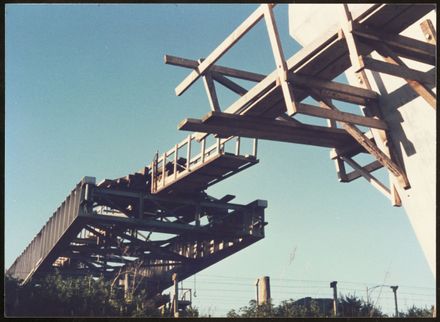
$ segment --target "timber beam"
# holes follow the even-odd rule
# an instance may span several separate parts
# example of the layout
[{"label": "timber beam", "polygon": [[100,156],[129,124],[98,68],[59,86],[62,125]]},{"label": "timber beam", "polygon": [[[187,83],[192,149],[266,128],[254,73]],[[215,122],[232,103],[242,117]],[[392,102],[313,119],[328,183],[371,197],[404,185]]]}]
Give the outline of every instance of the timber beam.
[{"label": "timber beam", "polygon": [[[255,82],[259,82],[264,79],[266,75],[228,67],[213,64],[209,69],[213,73],[222,75]],[[198,61],[170,55],[164,55],[164,63],[166,64],[178,66],[186,68],[196,69],[199,65]]]},{"label": "timber beam", "polygon": [[195,131],[213,133],[223,137],[238,136],[294,143],[315,145],[316,146],[336,148],[345,146],[355,142],[344,130],[312,125],[299,125],[295,123],[252,116],[242,115],[237,115],[225,113],[210,112],[201,119],[186,119],[181,122],[178,127],[179,130]]}]

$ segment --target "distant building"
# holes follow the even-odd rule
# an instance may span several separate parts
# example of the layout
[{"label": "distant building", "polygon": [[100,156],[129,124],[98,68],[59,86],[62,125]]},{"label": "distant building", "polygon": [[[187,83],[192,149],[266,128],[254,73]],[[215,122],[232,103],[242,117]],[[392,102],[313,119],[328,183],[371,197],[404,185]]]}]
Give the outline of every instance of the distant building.
[{"label": "distant building", "polygon": [[310,310],[312,301],[317,305],[319,309],[319,313],[326,316],[332,316],[333,304],[333,299],[329,298],[317,298],[305,297],[294,302],[294,304],[306,306],[308,312]]}]

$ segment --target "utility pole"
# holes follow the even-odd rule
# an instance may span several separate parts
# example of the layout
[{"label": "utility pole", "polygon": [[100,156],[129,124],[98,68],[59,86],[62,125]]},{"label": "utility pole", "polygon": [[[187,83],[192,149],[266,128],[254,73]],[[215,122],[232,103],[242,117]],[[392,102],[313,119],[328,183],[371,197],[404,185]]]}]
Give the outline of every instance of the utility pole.
[{"label": "utility pole", "polygon": [[334,281],[330,283],[330,288],[333,288],[333,314],[335,318],[337,315],[337,286],[337,281]]},{"label": "utility pole", "polygon": [[397,296],[397,292],[398,286],[390,286],[393,291],[394,295],[395,305],[395,317],[398,317],[398,311]]},{"label": "utility pole", "polygon": [[174,285],[174,289],[173,308],[173,315],[176,319],[177,318],[179,317],[178,306],[178,277],[177,273],[173,273],[172,278]]},{"label": "utility pole", "polygon": [[369,303],[369,292],[368,294],[369,290],[367,285],[366,290],[366,295],[367,303]]},{"label": "utility pole", "polygon": [[258,306],[259,300],[259,279],[258,277],[255,284],[256,286],[256,302]]}]

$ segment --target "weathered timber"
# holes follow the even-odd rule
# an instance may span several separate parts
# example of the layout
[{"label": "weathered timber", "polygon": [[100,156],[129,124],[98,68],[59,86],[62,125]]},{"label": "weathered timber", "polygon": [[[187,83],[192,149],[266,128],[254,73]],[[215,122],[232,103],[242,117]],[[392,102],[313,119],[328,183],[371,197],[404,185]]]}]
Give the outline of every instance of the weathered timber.
[{"label": "weathered timber", "polygon": [[[237,78],[250,81],[258,82],[264,79],[266,75],[256,73],[228,67],[217,65],[212,65],[209,69],[212,73],[216,73],[225,76]],[[195,60],[188,59],[180,57],[169,55],[165,55],[164,60],[165,64],[168,64],[187,68],[196,69],[200,64]]]},{"label": "weathered timber", "polygon": [[420,24],[420,26],[427,42],[433,45],[436,45],[436,32],[433,24],[431,20],[429,19],[425,20]]},{"label": "weathered timber", "polygon": [[367,171],[356,162],[350,158],[341,156],[342,160],[348,164],[354,169],[362,176],[371,184],[377,189],[384,194],[387,198],[391,198],[391,194],[389,189],[384,185],[376,178],[369,172]]},{"label": "weathered timber", "polygon": [[390,48],[400,56],[425,63],[435,65],[436,59],[436,49],[434,45],[418,40],[400,35],[387,32],[387,30],[380,29],[380,30],[371,26],[357,23],[353,23],[352,28],[352,32],[363,40],[372,40],[387,44]]},{"label": "weathered timber", "polygon": [[192,119],[185,119],[179,125],[177,129],[191,131],[204,131],[217,134],[223,137],[236,136],[246,137],[312,145],[326,147],[342,147],[355,142],[344,130],[311,125],[299,125],[293,122],[281,121],[250,116],[240,116],[231,114],[211,112],[204,116],[202,120]]},{"label": "weathered timber", "polygon": [[220,111],[220,108],[214,83],[210,73],[206,73],[203,77],[203,81],[208,98],[210,106],[213,111]]},{"label": "weathered timber", "polygon": [[[357,128],[351,124],[345,122],[341,122],[343,128],[361,145],[375,158],[395,176],[397,180],[401,183],[403,188],[407,189],[410,188],[410,185],[407,178],[405,174],[399,166],[394,162],[369,139]],[[326,106],[331,109],[338,110],[331,102],[325,102]]]},{"label": "weathered timber", "polygon": [[[379,162],[376,160],[362,167],[363,171],[370,173],[377,170],[384,167],[383,166],[380,162]],[[355,169],[355,170],[351,172],[346,174],[346,182],[350,182],[362,176],[362,175],[359,171]]]},{"label": "weathered timber", "polygon": [[221,74],[215,72],[211,72],[212,76],[214,80],[218,82],[222,85],[241,96],[242,96],[247,93],[247,89],[244,88]]},{"label": "weathered timber", "polygon": [[366,105],[366,101],[377,100],[378,96],[376,92],[362,88],[350,85],[311,76],[299,75],[293,73],[289,73],[288,78],[291,83],[296,87],[307,89],[312,89],[317,92],[322,96],[331,98],[355,104]]},{"label": "weathered timber", "polygon": [[[405,77],[405,79],[410,87],[419,95],[434,109],[436,109],[436,94],[427,86],[414,79],[409,79]],[[388,63],[400,66],[405,68],[406,65],[387,45],[379,44],[377,50],[384,58]]]},{"label": "weathered timber", "polygon": [[[366,68],[370,70],[388,74],[394,76],[411,80],[428,85],[429,86],[434,86],[436,82],[436,78],[434,74],[430,73],[423,72],[412,69],[406,66],[394,63],[389,63],[368,57],[361,57],[361,64]],[[392,61],[387,58],[384,58],[390,61]]]},{"label": "weathered timber", "polygon": [[264,11],[264,15],[266,23],[267,30],[269,35],[270,42],[275,60],[276,65],[276,69],[278,73],[278,78],[280,82],[281,87],[287,112],[290,115],[294,115],[297,111],[297,109],[294,94],[289,82],[288,81],[288,75],[287,77],[288,70],[286,62],[280,40],[277,28],[273,14],[272,9],[270,4],[263,5]]},{"label": "weathered timber", "polygon": [[298,113],[313,116],[351,123],[374,128],[382,129],[386,129],[388,128],[385,122],[381,120],[370,117],[367,117],[350,113],[344,112],[337,110],[331,110],[308,104],[300,103],[297,107]]}]

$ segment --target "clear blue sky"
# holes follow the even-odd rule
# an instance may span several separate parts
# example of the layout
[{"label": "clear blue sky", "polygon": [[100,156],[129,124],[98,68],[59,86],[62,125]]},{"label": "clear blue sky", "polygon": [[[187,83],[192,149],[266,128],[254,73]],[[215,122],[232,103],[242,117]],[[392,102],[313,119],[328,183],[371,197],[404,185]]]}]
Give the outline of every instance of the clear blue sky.
[{"label": "clear blue sky", "polygon": [[[72,189],[83,176],[94,176],[99,180],[120,177],[137,170],[150,163],[157,149],[163,153],[189,133],[176,131],[177,123],[187,117],[199,118],[210,110],[202,84],[198,82],[179,98],[174,95],[174,87],[188,74],[188,70],[163,64],[163,55],[168,54],[195,59],[205,57],[243,20],[255,9],[257,5],[158,5],[6,5],[6,80],[5,267],[9,267]],[[404,310],[413,304],[429,306],[435,302],[435,282],[403,209],[392,207],[387,199],[366,182],[359,180],[349,184],[338,183],[328,149],[260,140],[259,149],[260,163],[209,189],[208,193],[219,198],[229,193],[237,196],[236,202],[248,203],[256,199],[268,199],[266,238],[200,273],[184,281],[184,287],[197,287],[194,302],[202,314],[222,315],[230,309],[246,305],[255,295],[255,279],[266,274],[271,277],[274,301],[307,296],[331,297],[330,281],[337,280],[340,293],[366,297],[366,288],[381,284],[398,285],[399,307]],[[240,44],[219,62],[224,65],[264,73],[271,72],[275,68],[264,26],[261,22]],[[275,11],[286,56],[290,56],[300,48],[288,35],[287,5],[278,5]],[[372,291],[371,295],[386,312],[393,313],[392,290],[386,287]]]}]

